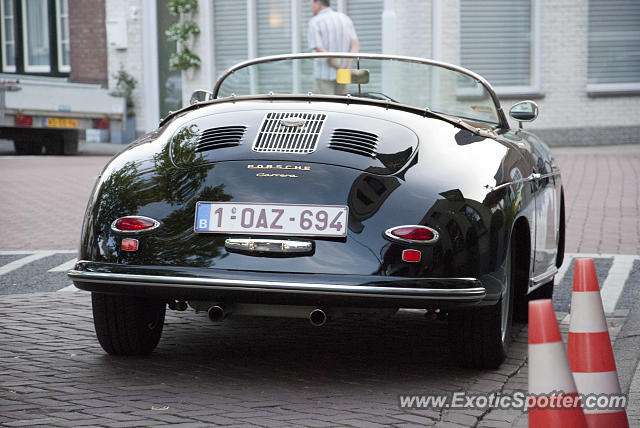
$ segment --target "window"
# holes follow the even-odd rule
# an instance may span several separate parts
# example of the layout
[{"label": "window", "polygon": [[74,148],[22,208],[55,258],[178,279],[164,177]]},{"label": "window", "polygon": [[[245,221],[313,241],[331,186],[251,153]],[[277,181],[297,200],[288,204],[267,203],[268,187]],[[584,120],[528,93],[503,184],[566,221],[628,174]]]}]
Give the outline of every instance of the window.
[{"label": "window", "polygon": [[0,12],[2,16],[2,31],[1,35],[2,47],[2,70],[6,72],[15,72],[16,68],[15,32],[14,19],[15,19],[14,4],[13,0],[2,0],[0,4]]},{"label": "window", "polygon": [[617,92],[640,91],[640,3],[636,0],[589,0],[588,25],[588,92]]},{"label": "window", "polygon": [[23,20],[24,58],[24,69],[28,72],[50,72],[50,55],[48,9],[47,0],[22,0]]},{"label": "window", "polygon": [[24,73],[43,74],[55,76],[63,75],[70,72],[70,46],[68,0],[0,0],[1,28],[0,34],[1,38],[0,48],[2,61],[2,72],[9,73]]},{"label": "window", "polygon": [[[231,66],[246,59],[255,57],[289,53],[293,51],[308,52],[307,39],[308,23],[312,16],[310,0],[217,0],[213,3],[215,72],[218,78]],[[343,2],[331,1],[332,9],[337,10],[342,5],[341,9],[352,19],[361,45],[361,52],[381,52],[382,40],[382,13],[384,4],[384,0],[344,0]],[[262,71],[259,75],[247,76],[247,84],[258,84],[262,86],[272,82],[273,92],[281,91],[286,92],[291,91],[290,83],[293,79],[294,87],[309,87],[309,82],[313,82],[312,69],[305,69],[310,64],[302,64],[300,69],[295,69]],[[283,73],[292,75],[292,79],[282,79]]]},{"label": "window", "polygon": [[57,18],[58,67],[60,71],[66,72],[70,72],[70,45],[69,38],[68,15],[68,0],[56,0]]},{"label": "window", "polygon": [[485,77],[494,87],[497,93],[504,96],[536,93],[540,92],[539,75],[539,26],[537,18],[539,17],[539,0],[488,0],[480,2],[472,0],[461,0],[460,9],[460,51],[461,65]]}]

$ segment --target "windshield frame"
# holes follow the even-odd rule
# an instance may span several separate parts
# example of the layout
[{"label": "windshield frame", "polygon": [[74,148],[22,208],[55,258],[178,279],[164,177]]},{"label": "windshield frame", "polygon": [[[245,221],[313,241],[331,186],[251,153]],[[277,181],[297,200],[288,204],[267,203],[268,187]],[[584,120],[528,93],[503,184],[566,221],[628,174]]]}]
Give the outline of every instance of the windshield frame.
[{"label": "windshield frame", "polygon": [[[416,63],[443,68],[466,75],[475,80],[483,86],[490,95],[496,109],[498,116],[498,128],[509,129],[508,122],[497,95],[488,81],[478,74],[465,68],[444,62],[416,57],[381,54],[353,53],[330,53],[326,52],[320,53],[312,53],[282,54],[262,57],[244,61],[233,66],[224,72],[216,82],[213,89],[212,94],[212,99],[218,99],[219,90],[224,80],[239,70],[254,65],[264,63],[295,59],[336,58],[370,59],[381,60],[392,60],[406,62]],[[468,119],[460,118],[464,120]]]}]

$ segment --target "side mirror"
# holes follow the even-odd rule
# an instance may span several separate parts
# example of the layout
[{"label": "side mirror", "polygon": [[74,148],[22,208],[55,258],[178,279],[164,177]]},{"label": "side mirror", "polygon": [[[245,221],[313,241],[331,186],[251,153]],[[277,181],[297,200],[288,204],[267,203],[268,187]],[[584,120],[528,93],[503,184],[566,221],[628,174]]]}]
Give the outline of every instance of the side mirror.
[{"label": "side mirror", "polygon": [[207,101],[213,99],[213,93],[209,91],[201,89],[196,89],[198,90],[194,90],[191,96],[190,101],[190,105],[192,105],[200,102]]},{"label": "side mirror", "polygon": [[533,101],[522,101],[512,106],[509,112],[510,116],[514,119],[519,122],[519,127],[522,128],[522,122],[529,122],[534,121],[537,117],[539,112],[539,108],[537,104]]}]

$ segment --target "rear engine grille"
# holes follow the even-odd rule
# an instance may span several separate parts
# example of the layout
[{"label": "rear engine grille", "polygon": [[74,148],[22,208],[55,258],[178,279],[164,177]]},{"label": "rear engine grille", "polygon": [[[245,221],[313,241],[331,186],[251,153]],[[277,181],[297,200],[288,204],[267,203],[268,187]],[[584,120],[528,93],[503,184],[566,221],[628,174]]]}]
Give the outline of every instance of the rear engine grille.
[{"label": "rear engine grille", "polygon": [[378,136],[371,133],[362,131],[345,129],[335,129],[332,136],[329,144],[329,148],[374,158],[377,156],[377,150]]},{"label": "rear engine grille", "polygon": [[241,142],[243,136],[247,128],[243,126],[227,126],[225,127],[210,128],[202,133],[198,141],[196,148],[196,152],[203,152],[228,147],[238,146]]},{"label": "rear engine grille", "polygon": [[[260,152],[295,153],[302,154],[306,154],[314,152],[317,146],[318,140],[326,119],[326,114],[296,113],[268,113],[265,117],[261,126],[260,131],[253,145],[252,150]],[[283,119],[295,119],[300,123],[305,122],[300,126],[286,126],[282,124]]]}]

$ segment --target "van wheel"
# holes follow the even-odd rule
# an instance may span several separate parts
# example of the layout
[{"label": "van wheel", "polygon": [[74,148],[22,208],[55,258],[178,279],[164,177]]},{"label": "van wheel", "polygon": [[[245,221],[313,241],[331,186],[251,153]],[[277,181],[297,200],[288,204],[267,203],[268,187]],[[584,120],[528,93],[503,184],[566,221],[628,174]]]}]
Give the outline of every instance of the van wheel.
[{"label": "van wheel", "polygon": [[163,302],[139,297],[120,295],[113,295],[93,292],[92,301],[95,331],[100,344],[105,351],[112,355],[146,355],[152,352],[157,345],[161,336],[165,317],[166,304]]}]

